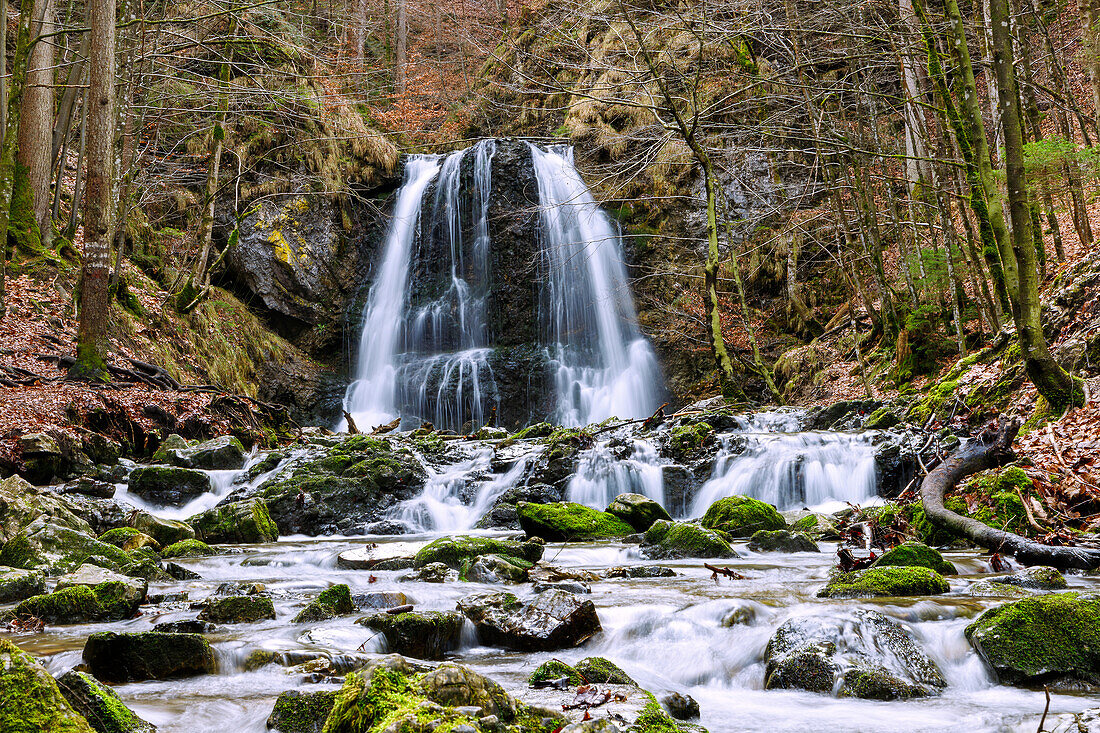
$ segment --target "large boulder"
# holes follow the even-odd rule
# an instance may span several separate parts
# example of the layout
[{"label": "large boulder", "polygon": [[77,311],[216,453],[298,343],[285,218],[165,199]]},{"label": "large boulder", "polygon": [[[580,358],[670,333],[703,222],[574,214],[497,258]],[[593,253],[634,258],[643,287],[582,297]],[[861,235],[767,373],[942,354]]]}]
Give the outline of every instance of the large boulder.
[{"label": "large boulder", "polygon": [[316,622],[356,612],[357,607],[353,601],[348,584],[338,584],[325,589],[300,612],[293,618],[293,623]]},{"label": "large boulder", "polygon": [[44,518],[33,522],[4,544],[0,551],[0,565],[17,568],[42,570],[48,574],[57,574],[67,572],[78,567],[90,558],[98,558],[97,564],[108,564],[118,568],[134,560],[126,552],[112,545],[100,542],[88,534],[65,527],[47,523]]},{"label": "large boulder", "polygon": [[45,576],[41,571],[4,567],[0,567],[0,604],[16,602],[43,593],[45,589]]},{"label": "large boulder", "polygon": [[750,550],[757,552],[820,552],[817,544],[806,534],[799,532],[791,532],[787,530],[760,530],[752,535],[748,546]]},{"label": "large boulder", "polygon": [[77,508],[68,498],[34,486],[16,474],[0,481],[0,544],[8,541],[33,522],[41,518],[53,525],[88,534],[92,532],[91,526],[80,516]]},{"label": "large boulder", "polygon": [[422,659],[433,660],[443,659],[446,653],[458,647],[464,622],[463,617],[454,612],[427,611],[395,614],[381,613],[362,618],[356,622],[382,633],[391,652]]},{"label": "large boulder", "polygon": [[72,586],[49,594],[34,596],[21,602],[5,616],[11,619],[22,620],[38,620],[51,624],[72,624],[124,620],[134,616],[144,596],[144,592],[139,593],[133,585],[118,581],[102,582],[92,588],[86,585]]},{"label": "large boulder", "polygon": [[606,511],[628,523],[637,532],[645,532],[656,520],[671,520],[670,516],[661,504],[643,495],[634,493],[625,493],[617,496],[608,506]]},{"label": "large boulder", "polygon": [[578,646],[601,630],[601,625],[593,603],[561,590],[549,590],[522,601],[510,593],[483,593],[465,597],[458,602],[458,609],[475,624],[479,640],[483,643],[523,651],[544,651]]},{"label": "large boulder", "polygon": [[472,536],[456,536],[439,538],[420,549],[414,557],[414,567],[421,568],[433,563],[441,563],[452,569],[461,569],[468,563],[478,557],[485,555],[497,555],[516,558],[531,563],[538,562],[542,557],[544,550],[544,544],[536,539],[523,542]]},{"label": "large boulder", "polygon": [[188,521],[195,531],[197,538],[204,542],[212,544],[246,544],[275,542],[279,535],[279,529],[272,519],[265,501],[258,497],[245,500],[222,504],[192,517]]},{"label": "large boulder", "polygon": [[128,486],[130,493],[140,497],[147,502],[162,506],[181,507],[205,493],[211,492],[212,486],[209,476],[201,471],[173,466],[156,465],[136,468],[130,475]]},{"label": "large boulder", "polygon": [[1063,678],[1085,681],[1094,684],[1100,683],[1100,595],[1071,592],[1034,596],[987,610],[965,629],[966,637],[979,654],[1005,683],[1033,684]]},{"label": "large boulder", "polygon": [[189,539],[174,543],[163,549],[160,554],[163,559],[202,557],[213,556],[219,554],[219,551],[202,541],[195,539]]},{"label": "large boulder", "polygon": [[126,706],[115,691],[84,672],[71,670],[58,678],[57,683],[62,694],[74,710],[83,716],[97,733],[155,733],[157,727],[142,719]]},{"label": "large boulder", "polygon": [[0,730],[13,733],[94,733],[84,717],[75,712],[63,696],[54,678],[30,655],[24,652],[9,640],[0,638]]},{"label": "large boulder", "polygon": [[520,559],[493,554],[479,556],[464,568],[464,579],[470,582],[489,583],[527,583],[532,564]]},{"label": "large boulder", "polygon": [[645,533],[641,546],[641,553],[651,559],[714,558],[725,558],[738,557],[736,553],[725,539],[715,532],[692,523],[657,520]]},{"label": "large boulder", "polygon": [[267,728],[277,730],[281,733],[321,733],[325,722],[334,704],[337,691],[329,690],[306,692],[295,690],[289,690],[280,694],[276,700],[272,712],[267,721]]},{"label": "large boulder", "polygon": [[948,685],[939,669],[905,629],[877,611],[862,609],[840,614],[819,614],[789,619],[777,628],[765,651],[765,689],[800,689],[823,693],[836,692],[837,696],[887,700],[936,694]]},{"label": "large boulder", "polygon": [[253,623],[263,620],[275,619],[276,615],[273,603],[269,597],[258,595],[237,595],[228,597],[211,599],[197,617],[201,620],[221,624]]},{"label": "large boulder", "polygon": [[957,572],[953,564],[945,560],[940,552],[919,542],[905,542],[888,550],[873,562],[872,567],[923,567],[928,568],[942,575],[953,575]]},{"label": "large boulder", "polygon": [[989,579],[992,583],[1002,584],[1030,590],[1059,590],[1067,588],[1068,584],[1064,576],[1055,568],[1047,566],[1032,566],[1008,575],[993,577]]},{"label": "large boulder", "polygon": [[185,468],[213,470],[241,469],[245,460],[245,450],[239,439],[232,436],[220,436],[192,447],[164,446],[154,455],[155,461]]},{"label": "large boulder", "polygon": [[195,538],[195,531],[186,523],[178,520],[162,519],[142,510],[133,513],[130,522],[130,526],[155,539],[161,546],[166,547],[182,541]]},{"label": "large boulder", "polygon": [[747,538],[761,530],[777,530],[786,529],[786,522],[773,505],[744,496],[732,496],[720,499],[710,506],[702,519],[701,525],[708,529],[721,530],[736,538]]},{"label": "large boulder", "polygon": [[83,586],[95,588],[104,583],[117,582],[126,587],[125,596],[136,600],[137,604],[144,602],[148,589],[148,580],[138,577],[132,577],[90,564],[85,564],[80,566],[73,572],[60,577],[55,588],[55,592],[72,587]]},{"label": "large boulder", "polygon": [[623,537],[636,532],[632,526],[616,516],[607,512],[599,511],[577,503],[561,502],[550,504],[537,504],[521,501],[517,506],[519,525],[529,537],[536,537],[552,541],[575,541]]},{"label": "large boulder", "polygon": [[153,679],[167,679],[216,673],[217,668],[216,658],[208,642],[199,634],[183,634],[152,632],[118,634],[114,632],[99,632],[88,636],[82,655],[92,674],[98,679],[115,683]]},{"label": "large boulder", "polygon": [[935,595],[948,592],[949,584],[939,573],[926,567],[914,566],[912,567],[873,567],[862,571],[844,572],[837,572],[831,575],[828,584],[817,593],[818,597],[850,598]]},{"label": "large boulder", "polygon": [[155,552],[161,549],[160,544],[152,537],[132,527],[117,527],[99,535],[98,540],[115,546],[127,552],[144,548],[148,548]]}]

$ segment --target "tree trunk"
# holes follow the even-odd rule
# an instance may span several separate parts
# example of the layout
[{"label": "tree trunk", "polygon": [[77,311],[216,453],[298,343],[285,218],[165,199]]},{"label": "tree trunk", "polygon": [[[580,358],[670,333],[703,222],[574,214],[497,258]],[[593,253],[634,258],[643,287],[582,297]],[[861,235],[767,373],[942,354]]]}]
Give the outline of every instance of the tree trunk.
[{"label": "tree trunk", "polygon": [[[52,38],[33,43],[28,61],[26,88],[19,108],[18,161],[21,172],[24,168],[31,207],[30,212],[37,228],[45,236],[49,236],[50,190],[53,166],[54,94],[54,56],[55,42]],[[53,0],[33,0],[34,21],[31,30],[32,41],[45,33],[52,32],[56,26]]]},{"label": "tree trunk", "polygon": [[1078,0],[1082,16],[1086,45],[1083,56],[1088,69],[1094,106],[1094,121],[1098,125],[1097,130],[1100,135],[1100,0]]},{"label": "tree trunk", "polygon": [[[19,109],[25,87],[32,21],[32,3],[27,2],[22,5],[17,28],[16,42],[9,77],[6,84],[7,94],[5,101],[9,114],[6,115],[2,141],[0,145],[0,238],[0,318],[6,314],[5,283],[4,269],[6,265],[7,235],[13,189],[15,181],[15,159],[20,115],[10,113],[14,109]],[[6,26],[6,2],[3,21]]]},{"label": "tree trunk", "polygon": [[112,173],[115,161],[114,132],[116,117],[115,104],[115,0],[89,0],[86,11],[90,30],[89,51],[89,109],[87,123],[87,175],[84,226],[84,253],[82,271],[77,358],[69,372],[73,378],[106,380],[106,360],[108,348],[109,302],[108,285],[112,223]]},{"label": "tree trunk", "polygon": [[405,94],[407,81],[407,0],[397,0],[395,43],[395,69],[394,73],[395,85],[395,94]]}]

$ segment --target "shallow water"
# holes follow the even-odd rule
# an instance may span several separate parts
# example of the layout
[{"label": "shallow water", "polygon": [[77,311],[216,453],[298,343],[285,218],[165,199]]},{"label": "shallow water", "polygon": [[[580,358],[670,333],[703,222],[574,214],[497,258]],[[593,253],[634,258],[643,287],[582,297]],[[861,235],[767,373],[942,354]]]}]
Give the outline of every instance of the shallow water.
[{"label": "shallow water", "polygon": [[[739,545],[742,558],[723,563],[750,577],[742,581],[713,581],[700,560],[661,563],[679,572],[675,578],[594,581],[592,597],[605,630],[579,649],[526,655],[468,644],[452,657],[494,678],[522,700],[529,693],[525,679],[541,662],[553,656],[567,662],[593,655],[607,656],[654,693],[677,689],[699,700],[703,724],[713,733],[740,731],[967,731],[974,733],[1035,730],[1045,701],[1042,692],[996,685],[965,639],[962,630],[974,615],[1000,601],[963,596],[966,585],[989,567],[973,552],[948,555],[966,575],[951,579],[952,593],[936,598],[872,601],[817,599],[814,595],[827,576],[834,546],[822,544],[823,553],[756,554]],[[459,598],[473,592],[501,588],[471,583],[434,584],[396,581],[403,571],[356,571],[336,568],[336,554],[371,541],[427,541],[430,537],[290,539],[222,556],[182,561],[204,579],[152,585],[151,593],[187,591],[191,601],[200,600],[227,579],[263,582],[274,598],[278,619],[254,624],[223,625],[209,637],[219,656],[220,674],[177,681],[131,683],[116,688],[128,704],[166,733],[262,732],[276,696],[285,689],[323,689],[274,664],[246,674],[239,666],[252,649],[327,653],[384,652],[384,641],[349,616],[314,625],[291,625],[290,620],[311,597],[332,583],[347,582],[354,593],[392,590],[405,592],[419,609],[452,610]],[[819,615],[859,608],[874,608],[907,625],[950,682],[941,696],[902,702],[871,702],[803,692],[763,690],[763,650],[776,626],[792,615]],[[46,657],[49,670],[57,675],[77,663],[86,636],[98,630],[143,631],[158,622],[196,617],[186,601],[143,607],[141,617],[120,623],[47,628],[46,632],[14,639],[27,650]],[[600,544],[547,545],[544,561],[555,566],[599,570],[621,564],[643,564],[634,545]],[[1100,705],[1100,695],[1053,695],[1051,713],[1075,711]],[[1095,579],[1070,576],[1071,587],[1096,586]],[[723,627],[722,620],[734,613],[747,622]],[[527,585],[508,588],[522,595],[531,591]],[[559,693],[565,703],[572,693]]]}]

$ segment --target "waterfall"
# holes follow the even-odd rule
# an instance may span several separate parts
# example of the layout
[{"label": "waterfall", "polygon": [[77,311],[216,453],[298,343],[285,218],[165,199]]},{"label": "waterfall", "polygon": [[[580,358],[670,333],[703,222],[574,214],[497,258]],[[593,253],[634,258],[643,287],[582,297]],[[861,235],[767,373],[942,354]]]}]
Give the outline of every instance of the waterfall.
[{"label": "waterfall", "polygon": [[559,403],[556,421],[566,425],[581,425],[603,421],[609,417],[634,418],[648,416],[656,407],[660,374],[652,348],[637,328],[635,312],[622,258],[619,231],[599,207],[572,163],[572,148],[546,150],[530,145],[539,191],[545,281],[540,305],[544,340],[551,360]]},{"label": "waterfall", "polygon": [[659,503],[664,504],[664,493],[661,461],[653,442],[636,438],[628,449],[616,449],[604,441],[580,455],[576,472],[569,482],[566,493],[568,500],[602,510],[619,494],[628,493],[641,494]]}]

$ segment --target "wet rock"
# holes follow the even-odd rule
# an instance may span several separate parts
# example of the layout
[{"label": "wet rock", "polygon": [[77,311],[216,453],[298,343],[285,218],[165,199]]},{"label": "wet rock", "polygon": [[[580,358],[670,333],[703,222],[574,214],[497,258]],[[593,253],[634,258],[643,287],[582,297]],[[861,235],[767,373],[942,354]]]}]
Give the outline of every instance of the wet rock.
[{"label": "wet rock", "polygon": [[200,496],[211,491],[210,477],[200,471],[172,466],[148,466],[135,469],[129,476],[129,491],[148,502],[162,506],[180,507]]},{"label": "wet rock", "polygon": [[149,581],[160,582],[175,579],[155,561],[147,558],[143,558],[123,566],[119,570],[120,573],[131,578],[139,578]]},{"label": "wet rock", "polygon": [[594,718],[590,720],[575,722],[565,726],[560,729],[560,733],[620,733],[621,729],[617,725],[607,718]]},{"label": "wet rock", "polygon": [[423,546],[419,543],[393,542],[373,543],[342,552],[337,556],[337,567],[348,569],[362,570],[381,569],[404,569],[413,567],[415,553]]},{"label": "wet rock", "polygon": [[540,593],[552,590],[559,590],[575,594],[591,594],[591,587],[587,584],[577,581],[564,581],[562,582],[537,582],[533,584],[532,589],[534,593]]},{"label": "wet rock", "polygon": [[817,541],[830,541],[839,540],[840,536],[834,521],[831,517],[804,510],[781,511],[781,515],[788,524],[791,531],[804,533]]},{"label": "wet rock", "polygon": [[45,592],[45,575],[39,571],[5,567],[0,567],[0,604],[17,602]]},{"label": "wet rock", "polygon": [[1032,566],[1010,575],[989,578],[990,582],[1009,585],[1031,590],[1060,590],[1068,587],[1065,577],[1056,568],[1045,566]]},{"label": "wet rock", "polygon": [[132,527],[120,527],[107,531],[99,536],[98,540],[115,546],[126,551],[130,551],[147,547],[154,551],[160,550],[160,544],[152,537]]},{"label": "wet rock", "polygon": [[707,529],[721,530],[736,538],[746,538],[761,530],[777,530],[786,529],[786,522],[773,506],[764,502],[744,496],[732,496],[718,500],[708,508],[701,522],[702,526]]},{"label": "wet rock", "polygon": [[266,503],[260,497],[223,504],[192,517],[188,521],[195,531],[197,538],[209,544],[250,544],[276,542],[280,533],[269,512]]},{"label": "wet rock", "polygon": [[700,714],[700,708],[698,702],[689,695],[684,695],[677,692],[673,692],[659,699],[661,703],[669,713],[672,718],[679,720],[691,720],[699,718]]},{"label": "wet rock", "polygon": [[163,549],[160,554],[163,559],[194,557],[203,557],[217,555],[219,551],[200,540],[194,539],[189,539],[174,543]]},{"label": "wet rock", "polygon": [[199,574],[175,563],[169,562],[164,562],[163,567],[166,574],[175,580],[192,580],[202,578]]},{"label": "wet rock", "polygon": [[1100,708],[1092,708],[1076,714],[1072,713],[1053,716],[1048,724],[1050,733],[1100,733]]},{"label": "wet rock", "polygon": [[381,613],[358,619],[358,623],[382,633],[390,651],[416,658],[434,660],[443,659],[446,653],[458,647],[464,621],[460,614],[453,612],[427,611],[396,614]]},{"label": "wet rock", "polygon": [[621,537],[631,534],[635,531],[629,524],[612,514],[595,510],[581,504],[566,502],[560,502],[552,504],[535,504],[521,501],[517,506],[518,517],[520,525],[528,537],[536,537],[552,541],[575,541]]},{"label": "wet rock", "polygon": [[478,557],[468,564],[460,576],[469,582],[492,583],[525,583],[528,579],[528,571],[532,564],[517,558],[509,558],[498,555],[484,555]]},{"label": "wet rock", "polygon": [[479,520],[475,526],[480,529],[491,528],[512,529],[519,530],[520,526],[517,505],[521,502],[528,502],[540,504],[546,504],[563,501],[563,487],[557,487],[542,483],[537,483],[513,487],[504,492],[494,503],[492,508]]},{"label": "wet rock", "polygon": [[41,519],[33,522],[21,532],[6,542],[0,550],[0,565],[26,569],[38,569],[50,574],[64,573],[76,568],[91,557],[102,558],[104,563],[117,567],[130,563],[133,559],[119,548],[98,541],[88,534],[52,524]]},{"label": "wet rock", "polygon": [[828,584],[817,593],[817,597],[854,598],[902,596],[923,596],[940,594],[948,592],[949,586],[946,580],[938,573],[928,568],[918,567],[873,567],[866,570],[845,573],[836,571],[831,575]]},{"label": "wet rock", "polygon": [[358,610],[364,611],[369,610],[385,610],[413,603],[406,594],[399,592],[388,592],[380,591],[352,595],[352,601]]},{"label": "wet rock", "polygon": [[80,477],[61,486],[59,490],[61,494],[72,494],[94,498],[107,499],[113,498],[116,491],[115,485],[109,482],[95,479],[90,477]]},{"label": "wet rock", "polygon": [[397,581],[407,582],[411,581],[415,582],[438,583],[453,582],[459,580],[459,572],[440,562],[433,562],[416,569],[414,572],[400,576]]},{"label": "wet rock", "polygon": [[661,504],[643,495],[634,493],[619,494],[607,508],[606,512],[618,517],[630,525],[637,532],[645,532],[656,520],[671,520],[670,516]]},{"label": "wet rock", "polygon": [[471,536],[442,537],[430,543],[417,552],[414,559],[414,567],[419,569],[431,563],[441,563],[453,569],[461,569],[466,562],[478,557],[492,554],[518,558],[529,563],[534,563],[541,559],[544,549],[544,543],[534,540],[522,542]]},{"label": "wet rock", "polygon": [[71,624],[123,620],[133,617],[144,597],[144,591],[120,581],[102,582],[94,587],[79,585],[61,589],[49,594],[34,596],[19,603],[7,616],[11,619],[37,619],[50,624]]},{"label": "wet rock", "polygon": [[163,547],[167,547],[184,540],[195,538],[195,532],[188,524],[177,520],[162,519],[143,511],[139,511],[134,514],[129,525],[152,537]]},{"label": "wet rock", "polygon": [[154,456],[155,461],[185,468],[212,470],[242,469],[245,459],[245,449],[239,440],[232,436],[221,436],[192,446],[179,446],[161,447]]},{"label": "wet rock", "polygon": [[89,636],[83,651],[83,660],[97,679],[115,683],[153,679],[167,679],[215,673],[217,668],[215,655],[208,642],[200,634],[173,634],[154,632],[132,633],[99,632]]},{"label": "wet rock", "polygon": [[296,690],[282,692],[277,698],[272,712],[267,721],[267,729],[277,729],[281,733],[321,733],[326,719],[332,709],[337,691],[304,692]]},{"label": "wet rock", "polygon": [[477,707],[486,715],[494,715],[502,721],[509,722],[515,719],[521,705],[496,682],[475,672],[467,667],[452,663],[445,663],[424,675],[419,685],[425,697],[433,702],[449,707]]},{"label": "wet rock", "polygon": [[293,618],[293,623],[316,622],[344,615],[355,613],[357,609],[351,598],[350,589],[347,584],[336,584],[323,591]]},{"label": "wet rock", "polygon": [[658,520],[646,532],[640,549],[644,556],[651,559],[718,558],[738,557],[727,541],[715,532],[692,523]]},{"label": "wet rock", "polygon": [[863,400],[844,400],[825,406],[812,409],[807,415],[804,421],[804,430],[857,430],[862,428],[866,419],[884,406],[880,400],[866,399]]},{"label": "wet rock", "polygon": [[65,699],[76,712],[83,716],[97,733],[155,733],[157,727],[142,719],[126,706],[116,692],[86,673],[71,670],[57,679],[58,686]]},{"label": "wet rock", "polygon": [[94,588],[102,584],[112,582],[118,582],[127,588],[127,596],[135,600],[139,604],[144,601],[148,590],[148,581],[142,578],[131,577],[96,566],[84,564],[73,572],[60,577],[55,588],[56,592],[70,587],[83,586]]},{"label": "wet rock", "polygon": [[179,634],[203,634],[215,632],[218,627],[212,623],[195,619],[197,620],[185,620],[160,623],[155,625],[152,630],[155,632]]},{"label": "wet rock", "polygon": [[623,578],[640,579],[655,578],[674,577],[678,574],[671,568],[655,565],[639,565],[635,566],[619,567],[610,568],[605,574],[607,578]]},{"label": "wet rock", "polygon": [[965,629],[966,637],[978,653],[995,672],[1001,681],[1008,684],[1026,684],[1058,679],[1076,679],[1095,684],[1100,683],[1100,596],[1071,592],[1039,595],[1008,603],[986,611]]},{"label": "wet rock", "polygon": [[697,421],[689,424],[676,426],[669,430],[661,447],[662,454],[679,462],[691,459],[699,454],[705,446],[715,444],[715,430],[712,425],[704,421]]},{"label": "wet rock", "polygon": [[1029,591],[1014,585],[1002,583],[995,583],[991,578],[983,578],[967,587],[966,594],[975,597],[983,598],[988,597],[1003,598],[1007,599],[1025,597],[1031,595]]},{"label": "wet rock", "polygon": [[806,534],[799,532],[792,532],[785,530],[761,530],[753,534],[748,545],[749,549],[756,552],[820,552],[817,544]]},{"label": "wet rock", "polygon": [[528,685],[537,686],[553,682],[555,687],[562,681],[569,686],[577,686],[585,684],[585,678],[572,666],[557,659],[550,659],[538,666],[528,679]]},{"label": "wet rock", "polygon": [[928,568],[942,575],[955,575],[957,571],[954,565],[944,559],[941,553],[936,550],[918,542],[905,542],[885,552],[873,563],[871,567],[923,567]]},{"label": "wet rock", "polygon": [[578,646],[602,629],[593,601],[580,599],[574,595],[558,589],[538,594],[530,599],[522,601],[510,593],[484,593],[465,597],[458,602],[458,610],[475,624],[480,641],[485,644],[525,651],[545,651]]},{"label": "wet rock", "polygon": [[251,623],[276,618],[275,610],[271,599],[264,596],[250,595],[248,596],[232,596],[211,600],[198,616],[200,620],[223,624]]},{"label": "wet rock", "polygon": [[0,481],[0,543],[9,541],[35,520],[40,520],[78,532],[91,534],[92,529],[88,522],[81,518],[75,506],[68,498],[34,486],[19,476],[13,475]]},{"label": "wet rock", "polygon": [[615,664],[603,657],[587,657],[573,666],[587,683],[598,684],[638,685],[628,674]]},{"label": "wet rock", "polygon": [[61,693],[54,678],[31,656],[6,639],[0,638],[0,717],[0,730],[21,733],[92,733],[92,729],[84,718],[72,709]]},{"label": "wet rock", "polygon": [[213,596],[218,597],[225,597],[247,595],[267,595],[267,589],[265,584],[260,582],[246,581],[228,581],[220,584],[215,590]]},{"label": "wet rock", "polygon": [[688,467],[680,465],[668,465],[661,467],[664,496],[663,504],[673,515],[682,516],[687,514],[700,482],[695,475]]}]

